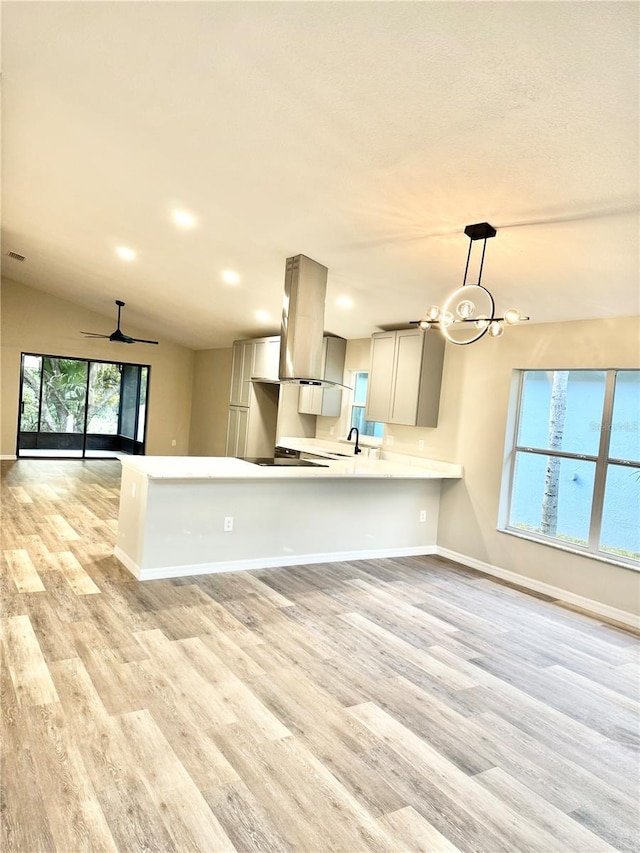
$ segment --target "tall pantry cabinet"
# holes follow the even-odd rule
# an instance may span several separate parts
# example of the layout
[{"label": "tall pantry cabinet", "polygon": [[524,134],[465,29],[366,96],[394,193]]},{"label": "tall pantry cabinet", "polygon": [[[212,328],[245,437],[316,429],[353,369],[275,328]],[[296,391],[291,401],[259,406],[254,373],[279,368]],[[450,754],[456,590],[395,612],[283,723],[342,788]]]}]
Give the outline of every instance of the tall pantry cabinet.
[{"label": "tall pantry cabinet", "polygon": [[278,372],[280,337],[275,337],[237,341],[233,345],[231,386],[226,449],[226,456],[245,457],[272,456],[275,442],[279,391]]}]

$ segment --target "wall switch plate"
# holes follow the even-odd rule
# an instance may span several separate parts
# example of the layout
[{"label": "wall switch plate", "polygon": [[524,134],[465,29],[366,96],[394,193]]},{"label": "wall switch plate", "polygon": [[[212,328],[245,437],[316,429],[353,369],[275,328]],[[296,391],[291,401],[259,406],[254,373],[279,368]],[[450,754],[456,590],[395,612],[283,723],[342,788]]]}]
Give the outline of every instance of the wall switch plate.
[{"label": "wall switch plate", "polygon": [[394,436],[392,435],[388,435],[386,439],[386,441],[387,445],[392,446],[393,446],[394,442]]},{"label": "wall switch plate", "polygon": [[419,451],[423,451],[424,449],[424,440],[420,439],[418,442],[418,449]]},{"label": "wall switch plate", "polygon": [[223,528],[224,532],[231,532],[233,529],[233,521],[234,521],[233,517],[229,516],[224,518],[224,523]]},{"label": "wall switch plate", "polygon": [[332,425],[329,430],[329,435],[332,436],[334,435],[334,428]]},{"label": "wall switch plate", "polygon": [[419,514],[419,521],[422,522],[426,522],[427,513],[426,510],[421,510]]},{"label": "wall switch plate", "polygon": [[134,497],[136,496],[136,482],[132,482],[131,489],[131,496]]},{"label": "wall switch plate", "polygon": [[174,439],[171,442],[172,447],[177,445],[177,441],[178,440]]}]

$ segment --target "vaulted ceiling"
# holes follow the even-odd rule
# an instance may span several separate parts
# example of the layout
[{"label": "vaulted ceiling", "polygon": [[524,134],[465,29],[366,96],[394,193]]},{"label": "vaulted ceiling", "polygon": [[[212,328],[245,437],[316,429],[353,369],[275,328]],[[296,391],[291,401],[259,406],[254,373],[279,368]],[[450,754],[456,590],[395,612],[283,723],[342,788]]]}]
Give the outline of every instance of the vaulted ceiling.
[{"label": "vaulted ceiling", "polygon": [[[3,76],[3,271],[9,277],[76,302],[114,319],[114,298],[127,301],[127,321],[195,348],[227,346],[235,338],[278,332],[286,257],[302,252],[329,267],[325,329],[352,338],[414,319],[461,283],[468,244],[463,232],[466,224],[489,220],[499,233],[487,246],[484,279],[501,309],[514,305],[541,322],[638,314],[638,4],[622,2],[282,2],[6,2],[2,4]],[[192,214],[194,227],[179,228],[171,218],[176,209]],[[118,246],[133,249],[136,258],[126,262],[115,253]],[[238,273],[237,284],[223,282],[224,270]],[[5,256],[9,250],[26,256],[23,262]]]}]

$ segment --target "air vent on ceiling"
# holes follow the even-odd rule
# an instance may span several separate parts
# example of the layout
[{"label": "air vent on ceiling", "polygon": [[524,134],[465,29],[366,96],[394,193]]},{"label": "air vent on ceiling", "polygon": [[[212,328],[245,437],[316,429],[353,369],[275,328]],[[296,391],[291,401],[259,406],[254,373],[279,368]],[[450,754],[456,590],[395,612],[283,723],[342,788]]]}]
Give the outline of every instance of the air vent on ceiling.
[{"label": "air vent on ceiling", "polygon": [[19,253],[12,251],[7,251],[6,255],[9,257],[21,262],[25,261],[25,256]]}]

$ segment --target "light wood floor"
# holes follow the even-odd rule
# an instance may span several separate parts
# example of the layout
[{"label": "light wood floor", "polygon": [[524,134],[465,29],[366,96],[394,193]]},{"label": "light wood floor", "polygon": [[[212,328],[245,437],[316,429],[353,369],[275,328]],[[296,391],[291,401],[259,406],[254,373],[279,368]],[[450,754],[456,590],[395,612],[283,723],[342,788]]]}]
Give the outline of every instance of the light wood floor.
[{"label": "light wood floor", "polygon": [[638,640],[630,634],[434,557],[368,561],[137,583],[112,555],[118,505],[119,464],[111,462],[23,461],[3,464],[2,545],[5,560],[2,576],[2,851],[41,851],[301,851],[305,853],[376,851],[594,851],[639,849]]}]

